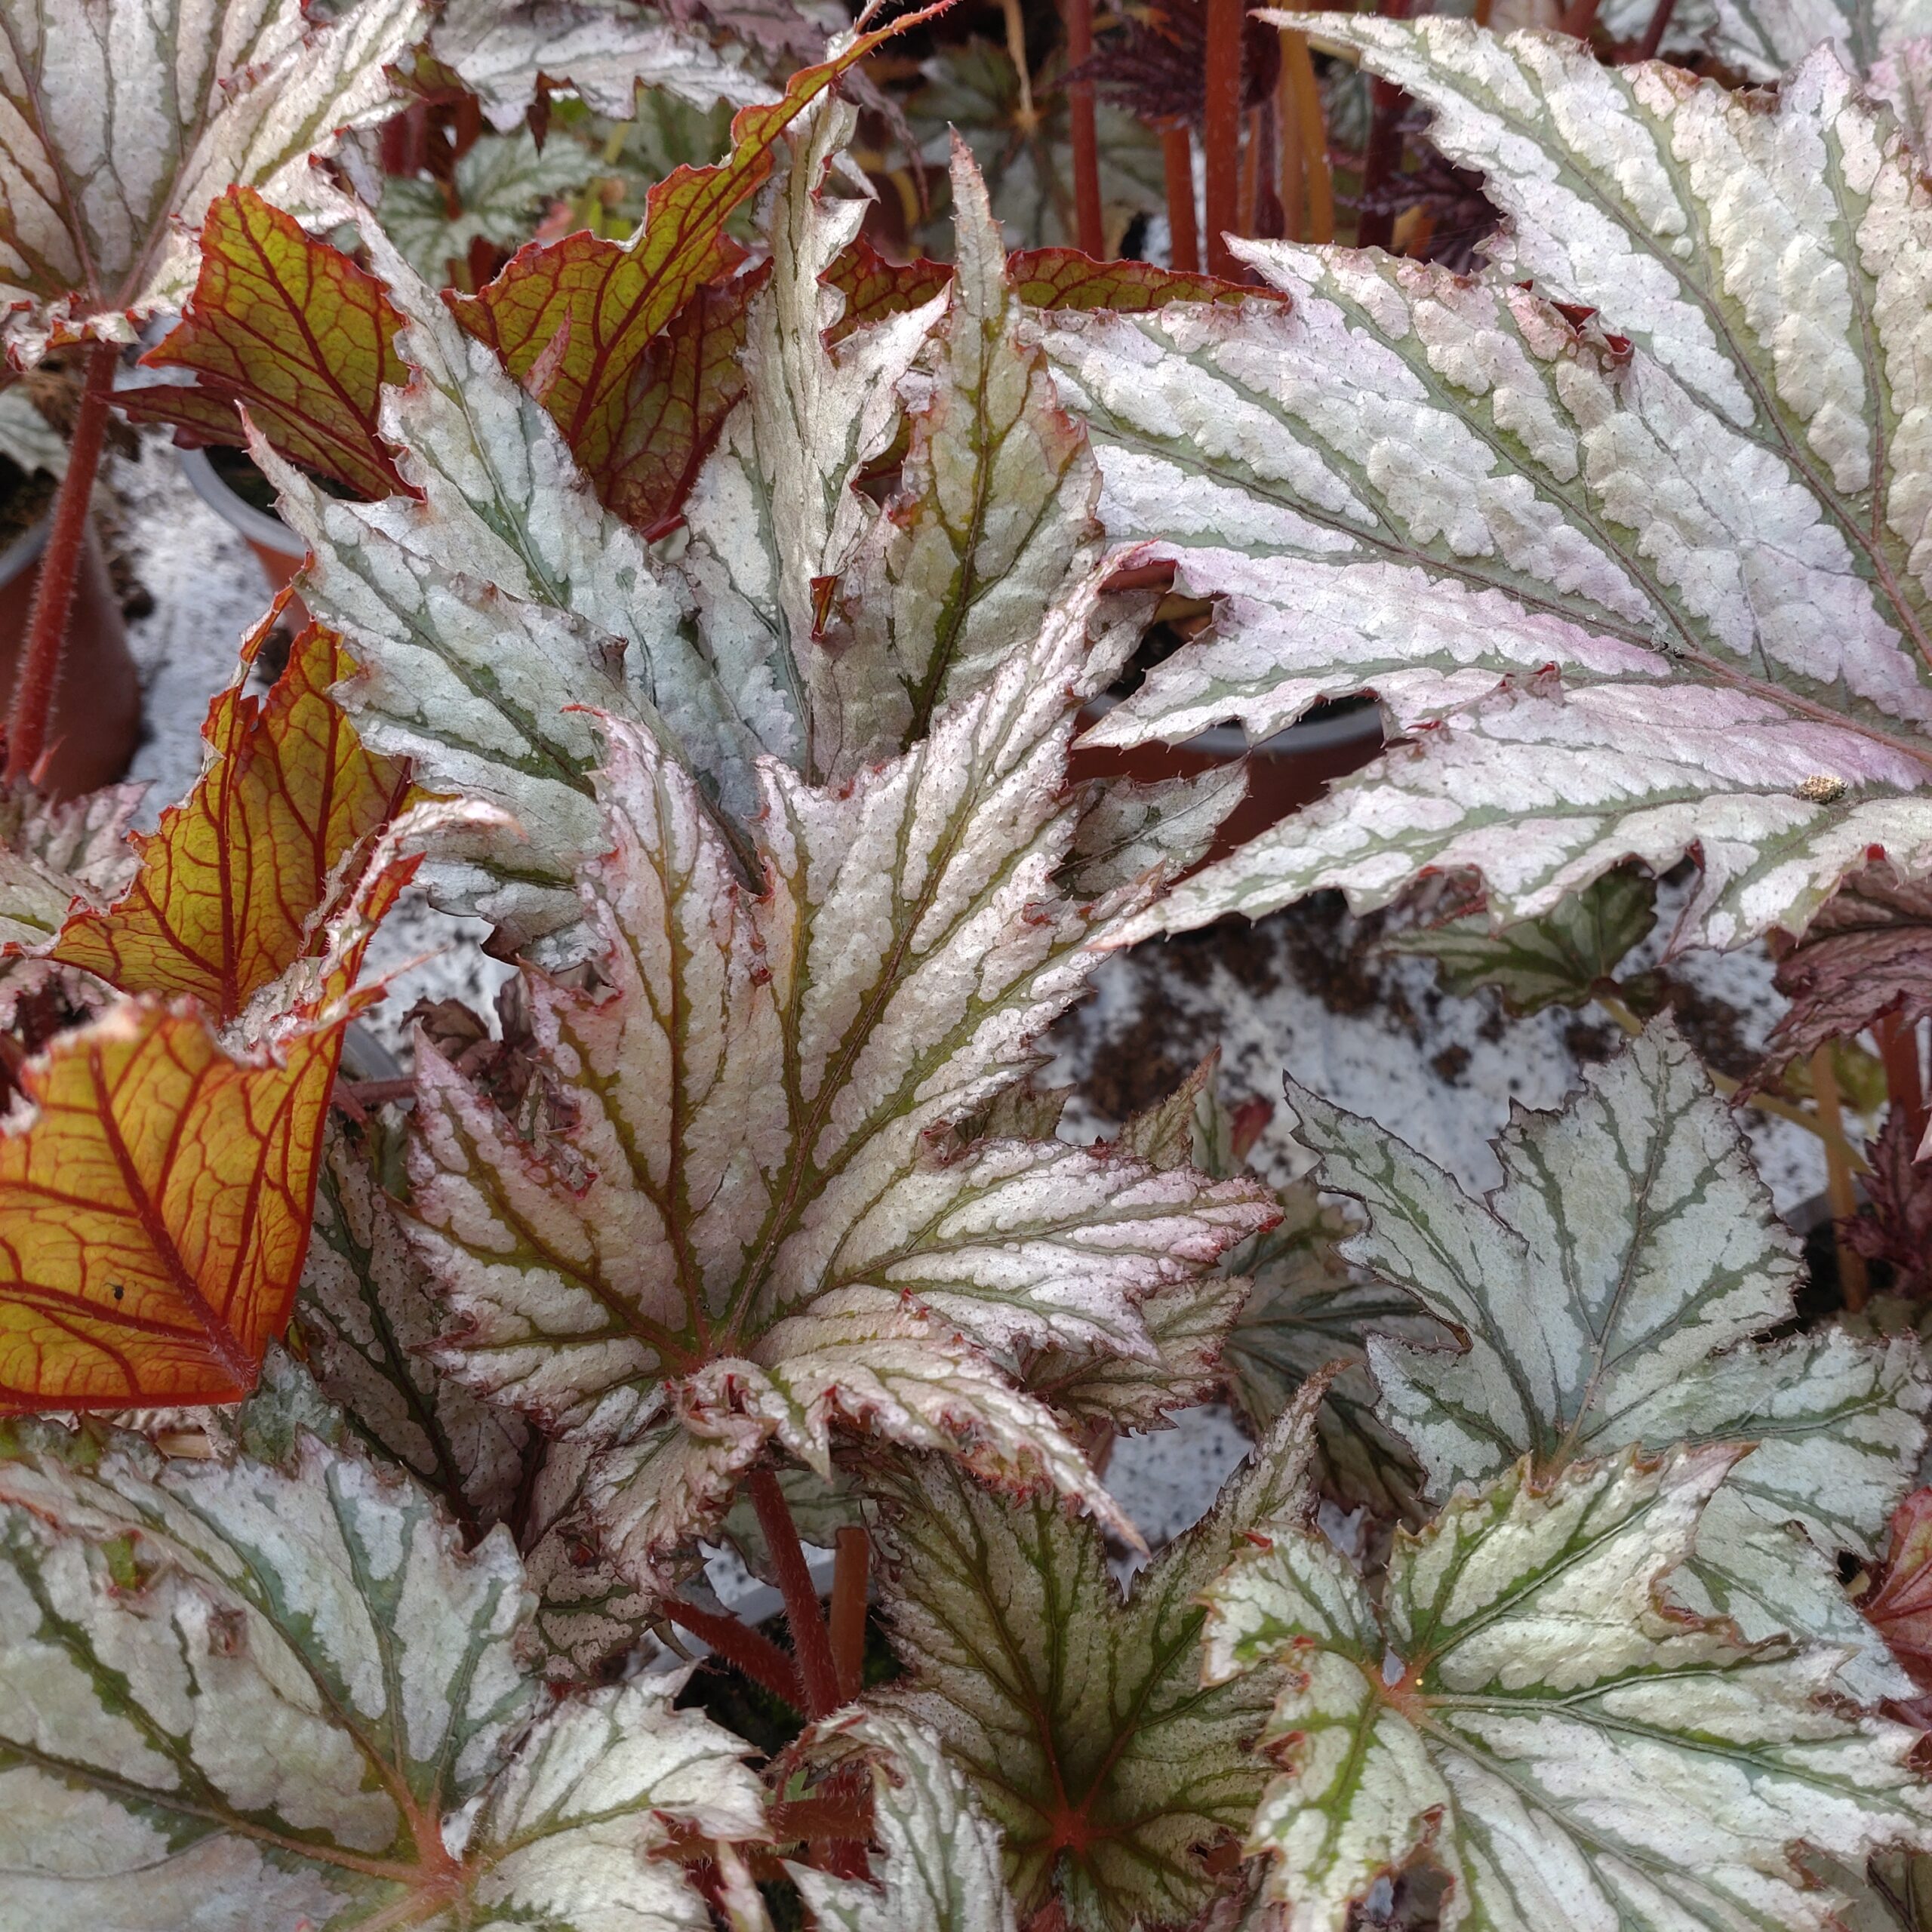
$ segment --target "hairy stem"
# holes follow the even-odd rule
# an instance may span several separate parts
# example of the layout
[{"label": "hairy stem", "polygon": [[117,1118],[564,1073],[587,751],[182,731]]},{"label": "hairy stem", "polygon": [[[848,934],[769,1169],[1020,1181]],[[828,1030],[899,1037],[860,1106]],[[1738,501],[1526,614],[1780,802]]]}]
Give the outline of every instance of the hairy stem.
[{"label": "hairy stem", "polygon": [[1161,136],[1171,242],[1171,266],[1177,271],[1195,272],[1201,266],[1196,226],[1191,134],[1184,125],[1164,128]]},{"label": "hairy stem", "polygon": [[[1077,245],[1081,252],[1097,260],[1105,258],[1106,251],[1100,183],[1094,85],[1090,78],[1071,81],[1067,88],[1072,152]],[[1068,69],[1076,72],[1091,58],[1094,0],[1065,0]]]},{"label": "hairy stem", "polygon": [[[1311,52],[1306,35],[1284,29],[1281,33],[1281,74],[1279,83],[1282,190],[1287,238],[1319,245],[1334,241],[1334,202],[1333,178],[1328,158],[1325,122]],[[1291,205],[1291,180],[1297,198]]]},{"label": "hairy stem", "polygon": [[830,1645],[839,1696],[844,1703],[856,1700],[863,1689],[870,1541],[863,1527],[848,1525],[837,1531],[836,1558],[830,1616]]},{"label": "hairy stem", "polygon": [[794,1521],[776,1473],[767,1467],[755,1470],[748,1479],[748,1489],[785,1599],[792,1644],[804,1691],[806,1714],[815,1718],[826,1715],[841,1703],[829,1635]]},{"label": "hairy stem", "polygon": [[783,1651],[761,1633],[732,1615],[712,1611],[680,1598],[670,1600],[666,1613],[672,1621],[703,1640],[721,1658],[795,1709],[806,1710],[805,1695],[795,1666]]},{"label": "hairy stem", "polygon": [[46,750],[49,723],[78,574],[86,539],[89,507],[106,428],[119,350],[115,344],[100,342],[88,349],[85,379],[65,472],[56,500],[51,530],[41,561],[29,631],[7,729],[8,755],[5,776],[11,783],[32,779]]},{"label": "hairy stem", "polygon": [[[1857,1204],[1849,1145],[1844,1134],[1831,1046],[1828,1044],[1817,1049],[1810,1058],[1810,1069],[1826,1159],[1828,1194],[1835,1223],[1856,1214]],[[1868,1284],[1864,1259],[1850,1247],[1835,1226],[1838,1267],[1844,1305],[1854,1313],[1864,1308],[1867,1299]]]},{"label": "hairy stem", "polygon": [[1239,171],[1241,146],[1241,42],[1244,17],[1241,0],[1207,0],[1206,85],[1204,125],[1205,262],[1210,272],[1229,280],[1239,278],[1242,266],[1227,246],[1226,235],[1238,232]]}]

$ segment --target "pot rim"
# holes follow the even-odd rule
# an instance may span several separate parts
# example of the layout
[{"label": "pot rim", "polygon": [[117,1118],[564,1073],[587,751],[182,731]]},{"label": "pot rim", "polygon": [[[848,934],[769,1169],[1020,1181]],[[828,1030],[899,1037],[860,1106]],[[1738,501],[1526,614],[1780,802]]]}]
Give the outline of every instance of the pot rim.
[{"label": "pot rim", "polygon": [[37,562],[45,549],[51,533],[52,515],[51,512],[23,531],[0,552],[0,588],[11,583]]},{"label": "pot rim", "polygon": [[179,464],[197,495],[249,542],[280,555],[299,558],[306,555],[306,546],[279,519],[251,506],[230,488],[216,471],[205,449],[176,448],[175,453]]},{"label": "pot rim", "polygon": [[[1242,756],[1294,757],[1380,738],[1383,735],[1383,718],[1380,704],[1371,702],[1337,715],[1305,718],[1288,725],[1257,745],[1251,746],[1245,732],[1239,725],[1215,726],[1168,749],[1229,760]],[[1092,724],[1124,700],[1104,693],[1082,707],[1082,721]],[[1160,741],[1149,741],[1150,749]]]}]

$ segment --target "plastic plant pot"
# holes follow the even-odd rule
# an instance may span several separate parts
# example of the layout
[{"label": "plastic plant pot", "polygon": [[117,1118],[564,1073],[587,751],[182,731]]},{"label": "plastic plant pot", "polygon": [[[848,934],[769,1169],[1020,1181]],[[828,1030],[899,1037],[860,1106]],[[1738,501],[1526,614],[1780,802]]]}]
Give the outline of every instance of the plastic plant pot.
[{"label": "plastic plant pot", "polygon": [[[1239,726],[1216,727],[1175,746],[1153,742],[1128,749],[1075,746],[1069,764],[1070,780],[1124,777],[1143,783],[1195,775],[1246,756],[1249,768],[1247,793],[1219,831],[1208,859],[1217,859],[1321,797],[1331,781],[1367,764],[1383,744],[1382,713],[1377,703],[1346,702],[1324,707],[1251,749]],[[1102,697],[1082,714],[1086,723],[1094,722],[1115,700]]]},{"label": "plastic plant pot", "polygon": [[[94,528],[90,524],[82,555],[50,716],[47,749],[37,781],[44,795],[57,799],[69,798],[116,780],[125,774],[140,740],[142,706],[138,673],[129,649],[122,611]],[[0,554],[0,707],[10,707],[25,649],[44,550],[51,528],[51,517],[31,527]]]},{"label": "plastic plant pot", "polygon": [[[271,594],[288,586],[308,557],[305,545],[281,520],[247,502],[227,485],[203,449],[177,449],[176,454],[183,471],[198,496],[242,536],[258,560]],[[298,630],[309,621],[298,598],[288,606],[287,622]]]}]

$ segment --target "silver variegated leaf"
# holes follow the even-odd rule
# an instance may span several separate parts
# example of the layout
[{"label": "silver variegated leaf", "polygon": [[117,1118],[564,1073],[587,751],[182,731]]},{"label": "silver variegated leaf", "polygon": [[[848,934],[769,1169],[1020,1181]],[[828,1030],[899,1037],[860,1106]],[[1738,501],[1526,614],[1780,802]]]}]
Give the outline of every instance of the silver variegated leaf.
[{"label": "silver variegated leaf", "polygon": [[373,262],[406,321],[395,346],[412,372],[407,387],[385,394],[382,427],[401,448],[398,469],[421,497],[366,505],[329,497],[256,438],[254,456],[280,490],[283,514],[314,553],[301,582],[309,608],[349,638],[361,673],[338,694],[370,746],[411,758],[424,784],[491,801],[521,829],[439,851],[428,875],[441,903],[490,918],[507,946],[552,961],[582,950],[574,876],[600,834],[591,774],[598,749],[586,706],[650,723],[703,777],[727,819],[755,803],[751,759],[785,720],[760,714],[743,687],[728,692],[689,635],[683,601],[637,534],[599,505],[546,411],[512,381],[491,348],[468,335],[375,225],[361,217]]},{"label": "silver variegated leaf", "polygon": [[781,140],[777,158],[784,171],[765,202],[764,226],[771,255],[771,280],[751,305],[742,360],[747,387],[684,507],[691,541],[684,560],[706,649],[730,688],[783,709],[793,734],[783,744],[767,731],[765,743],[820,777],[819,736],[813,715],[832,603],[875,512],[854,486],[866,466],[892,445],[902,413],[899,390],[943,306],[943,297],[858,331],[834,349],[823,338],[840,316],[841,297],[820,280],[857,235],[866,204],[822,194],[822,182],[857,128],[857,109],[827,94],[802,112]]},{"label": "silver variegated leaf", "polygon": [[420,275],[440,284],[450,278],[450,263],[466,262],[473,242],[480,238],[511,249],[528,239],[550,202],[579,189],[598,171],[599,162],[592,149],[568,139],[546,141],[540,149],[526,128],[508,134],[482,135],[457,159],[448,183],[414,176],[386,179],[377,212],[385,233]]},{"label": "silver variegated leaf", "polygon": [[1152,1360],[1137,1304],[1164,1287],[1204,1273],[1223,1251],[1273,1218],[1260,1190],[1052,1140],[987,1140],[948,1149],[944,1133],[1024,1075],[1035,1038],[1097,964],[1106,917],[1054,898],[1049,883],[1077,809],[1060,792],[1072,706],[1118,644],[1088,650],[1091,583],[974,698],[950,709],[917,749],[835,792],[817,792],[774,760],[760,768],[768,801],[757,831],[766,893],[749,894],[691,783],[638,728],[609,720],[604,853],[584,873],[586,917],[600,945],[596,992],[533,978],[528,994],[537,1048],[550,1062],[565,1124],[537,1148],[433,1053],[421,1054],[412,1173],[419,1244],[461,1319],[445,1358],[478,1389],[588,1438],[598,1451],[588,1487],[614,1543],[638,1572],[722,1508],[737,1477],[771,1438],[823,1471],[839,1417],[922,1449],[954,1448],[991,1473],[1051,1482],[1119,1520],[1059,1423],[993,1364],[1023,1346],[1097,1344]]},{"label": "silver variegated leaf", "polygon": [[1201,1679],[1201,1594],[1253,1529],[1295,1497],[1313,1450],[1309,1420],[1321,1393],[1319,1382],[1302,1395],[1207,1517],[1160,1553],[1122,1601],[1098,1533],[1048,1499],[1018,1504],[1001,1500],[935,1463],[909,1475],[886,1536],[882,1601],[894,1644],[908,1671],[878,1702],[936,1734],[1003,1835],[1009,1880],[1023,1923],[1057,1903],[1075,1932],[1112,1932],[1190,1923],[1223,1888],[1200,1854],[1246,1831],[1272,1767],[1250,1746],[1284,1678],[1266,1672],[1204,1691]]},{"label": "silver variegated leaf", "polygon": [[500,131],[515,127],[534,100],[540,76],[575,92],[597,113],[620,122],[632,117],[638,88],[662,89],[700,109],[721,100],[737,106],[775,98],[774,91],[745,67],[742,49],[721,46],[696,26],[676,24],[664,14],[615,0],[456,0],[443,8],[429,39],[430,51],[479,97],[486,117]]},{"label": "silver variegated leaf", "polygon": [[[1922,0],[1686,0],[1674,9],[1659,50],[1668,57],[1699,52],[1713,57],[1722,70],[1759,82],[1776,82],[1820,45],[1829,45],[1850,70],[1865,76],[1912,39],[1932,33],[1932,8]],[[1613,36],[1633,41],[1641,38],[1654,10],[1646,0],[1614,0],[1599,11],[1598,18]]]},{"label": "silver variegated leaf", "polygon": [[[1320,1155],[1322,1185],[1355,1196],[1367,1212],[1368,1229],[1343,1251],[1456,1332],[1460,1350],[1374,1336],[1367,1346],[1386,1420],[1414,1445],[1435,1490],[1491,1476],[1527,1453],[1540,1474],[1635,1443],[1658,1451],[1678,1442],[1758,1443],[1709,1515],[1693,1573],[1749,1637],[1786,1629],[1853,1646],[1846,1683],[1864,1697],[1909,1694],[1895,1665],[1850,1609],[1835,1580],[1838,1551],[1872,1557],[1891,1509],[1912,1484],[1932,1394],[1909,1341],[1867,1342],[1834,1330],[1772,1342],[1755,1339],[1792,1317],[1798,1244],[1776,1221],[1739,1128],[1674,1026],[1660,1020],[1586,1081],[1560,1113],[1519,1114],[1495,1146],[1504,1180],[1487,1199],[1472,1199],[1447,1174],[1377,1127],[1291,1088],[1304,1140]],[[1783,1531],[1798,1524],[1817,1547],[1807,1554]]]},{"label": "silver variegated leaf", "polygon": [[890,1714],[870,1711],[840,1722],[835,1733],[839,1746],[863,1749],[870,1756],[874,1804],[873,1882],[835,1878],[795,1863],[788,1866],[818,1932],[1014,1932],[1015,1912],[1002,1875],[999,1837],[975,1801],[965,1777],[949,1762],[937,1740],[921,1727]]},{"label": "silver variegated leaf", "polygon": [[25,787],[0,795],[0,942],[31,951],[48,943],[58,934],[75,906],[103,910],[121,896],[132,878],[137,863],[127,834],[146,787],[125,785],[108,787],[71,801],[51,804]]},{"label": "silver variegated leaf", "polygon": [[1270,1885],[1296,1932],[1345,1932],[1353,1908],[1384,1875],[1428,1860],[1453,1881],[1439,1919],[1446,1932],[1829,1932],[1842,1901],[1796,1862],[1801,1841],[1855,1866],[1886,1845],[1932,1838],[1932,1791],[1909,1761],[1918,1734],[1829,1700],[1837,1654],[1826,1647],[1741,1642],[1731,1625],[1694,1617],[1669,1601],[1673,1571],[1694,1546],[1700,1514],[1739,1452],[1707,1445],[1647,1463],[1635,1451],[1537,1481],[1518,1464],[1479,1489],[1463,1487],[1420,1534],[1398,1530],[1379,1606],[1351,1566],[1312,1528],[1308,1501],[1284,1513],[1211,1588],[1205,1675],[1209,1683],[1239,1683],[1257,1666],[1286,1674],[1266,1739],[1284,1767],[1257,1811],[1249,1845],[1275,1855]]},{"label": "silver variegated leaf", "polygon": [[[56,1932],[258,1932],[266,1927],[479,1928],[538,1924],[562,1931],[704,1932],[706,1908],[675,1863],[655,1860],[675,1827],[730,1841],[764,1836],[762,1791],[737,1740],[698,1715],[673,1710],[675,1680],[644,1680],[538,1709],[535,1682],[519,1661],[526,1599],[521,1564],[501,1532],[464,1555],[453,1524],[411,1481],[294,1428],[280,1460],[167,1460],[140,1439],[23,1424],[8,1436],[0,1475],[0,1774],[8,1795],[0,1837],[8,1914]],[[243,1434],[276,1434],[272,1417]]]},{"label": "silver variegated leaf", "polygon": [[191,238],[215,198],[234,183],[256,186],[273,201],[304,196],[309,156],[328,152],[340,131],[388,118],[398,96],[385,69],[422,36],[429,17],[420,0],[366,0],[312,20],[297,0],[172,0],[140,7],[122,0],[58,0],[51,7],[9,0],[0,37],[0,93],[8,106],[0,144],[0,297],[14,309],[4,333],[17,360],[37,360],[54,330],[72,328],[128,342],[141,317],[192,286],[196,252]]},{"label": "silver variegated leaf", "polygon": [[1017,339],[1021,306],[1008,286],[1004,245],[970,149],[955,134],[951,168],[955,250],[949,309],[934,339],[929,392],[914,414],[900,489],[869,531],[848,574],[851,634],[812,655],[816,760],[826,773],[848,773],[924,735],[943,704],[980,689],[1010,654],[1031,638],[1067,585],[1090,568],[1097,552],[1097,474],[1080,429],[1060,408],[1041,354]]},{"label": "silver variegated leaf", "polygon": [[1923,319],[1932,279],[1932,214],[1911,158],[1829,51],[1810,58],[1767,108],[1659,65],[1609,67],[1558,35],[1495,36],[1466,22],[1284,17],[1398,83],[1434,112],[1431,138],[1508,216],[1495,269],[1477,282],[1374,253],[1243,244],[1244,255],[1291,303],[1044,319],[1044,343],[1064,397],[1087,420],[1106,479],[1102,515],[1114,534],[1164,537],[1189,589],[1223,598],[1213,629],[1166,662],[1093,734],[1103,743],[1181,737],[1229,715],[1265,736],[1321,700],[1372,689],[1407,739],[1291,821],[1195,876],[1149,922],[1174,928],[1338,886],[1359,906],[1384,904],[1426,869],[1480,871],[1499,921],[1534,918],[1631,857],[1661,869],[1694,849],[1703,870],[1672,942],[1732,946],[1776,926],[1798,931],[1846,871],[1881,847],[1908,872],[1932,865],[1932,757]]}]

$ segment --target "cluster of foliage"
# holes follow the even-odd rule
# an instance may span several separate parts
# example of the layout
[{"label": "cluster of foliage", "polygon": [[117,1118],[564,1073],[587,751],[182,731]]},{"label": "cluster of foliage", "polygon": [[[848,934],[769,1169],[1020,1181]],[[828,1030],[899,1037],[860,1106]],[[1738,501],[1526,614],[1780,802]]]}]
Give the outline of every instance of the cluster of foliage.
[{"label": "cluster of foliage", "polygon": [[[230,0],[205,14],[5,1],[9,354],[81,357],[85,392],[56,522],[83,514],[107,411],[242,441],[312,553],[297,588],[312,620],[265,695],[250,688],[284,604],[211,706],[193,790],[140,835],[127,789],[51,801],[23,743],[0,803],[0,1871],[9,1915],[53,1932],[424,1927],[852,1932],[1825,1932],[1932,1927],[1932,1168],[1916,1030],[1932,1008],[1932,196],[1912,8],[1844,12],[1763,0],[1605,25],[1597,45],[1468,20],[1281,16],[1281,92],[1297,100],[1318,39],[1502,226],[1468,275],[1371,248],[1211,237],[1244,280],[1062,248],[1012,253],[970,143],[949,161],[951,260],[895,262],[862,234],[860,64],[900,26],[865,19],[777,82],[798,19],[361,0],[327,20]],[[1064,1128],[1038,1044],[1109,953],[1337,888],[1408,921],[1446,983],[1518,1009],[1593,1001],[1627,1022],[1629,1042],[1559,1112],[1518,1114],[1481,1198],[1383,1129],[1289,1081],[1310,1173],[1251,1168],[1260,1123],[1204,1067],[1109,1140]],[[571,152],[572,115],[736,103],[728,151],[505,261],[477,210],[492,140]],[[494,1032],[473,1014],[428,1013],[405,1096],[339,1078],[371,934],[411,881],[486,922],[516,975]],[[1257,739],[1330,700],[1371,693],[1389,746],[1316,805],[1238,844],[1238,763],[1201,777],[1070,780],[1075,742],[1174,743],[1238,718]],[[1847,1041],[1873,1032],[1887,1094],[1838,1306],[1802,1301],[1798,1241],[1775,1217],[1737,1109],[1755,1093],[1853,1158],[1833,1097]],[[1790,1000],[1764,1064],[1721,1091],[1647,977],[1657,878],[1689,876],[1667,952],[1775,942]],[[1214,1509],[1121,1587],[1146,1554],[1103,1478],[1114,1438],[1225,1392],[1257,1440]],[[1220,25],[1143,20],[1088,83],[1166,88],[1212,118]],[[704,1583],[704,1549],[724,1542],[785,1605],[785,1642],[730,1615]],[[1211,601],[1212,621],[1140,676],[1135,656],[1164,591]],[[828,1609],[804,1540],[836,1552]]]}]

